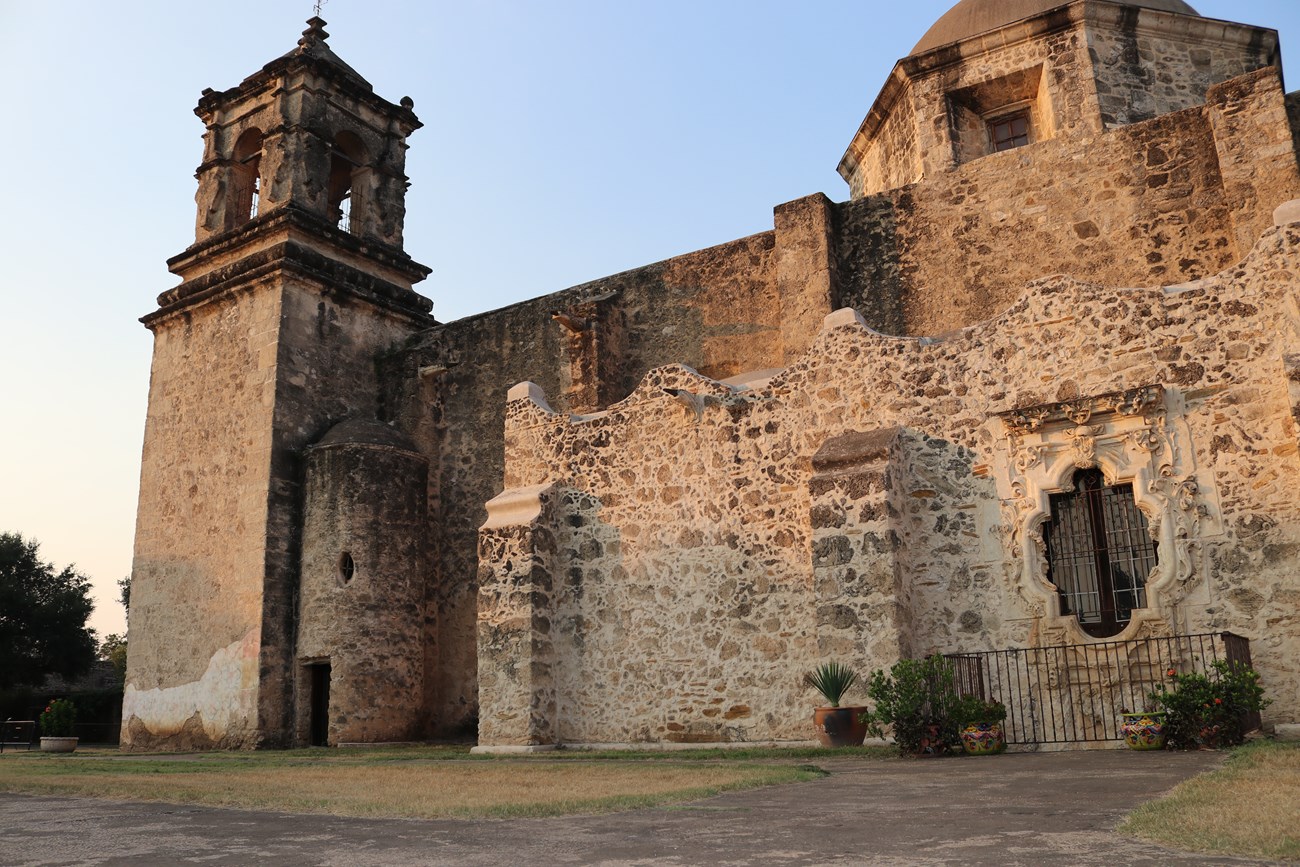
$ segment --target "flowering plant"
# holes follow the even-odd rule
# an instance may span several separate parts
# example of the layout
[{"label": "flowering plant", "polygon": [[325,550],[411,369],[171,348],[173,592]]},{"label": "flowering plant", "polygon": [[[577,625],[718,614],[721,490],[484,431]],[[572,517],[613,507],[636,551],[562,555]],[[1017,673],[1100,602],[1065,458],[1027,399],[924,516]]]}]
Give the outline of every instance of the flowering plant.
[{"label": "flowering plant", "polygon": [[53,699],[40,716],[40,732],[43,737],[74,737],[74,728],[76,716],[76,710],[73,702],[65,699]]},{"label": "flowering plant", "polygon": [[1206,673],[1181,674],[1171,667],[1166,673],[1173,686],[1172,690],[1160,683],[1148,698],[1167,712],[1165,730],[1167,747],[1175,749],[1214,748],[1237,745],[1244,741],[1243,719],[1247,714],[1260,711],[1271,702],[1263,697],[1258,673],[1248,666],[1236,662],[1216,661]]}]

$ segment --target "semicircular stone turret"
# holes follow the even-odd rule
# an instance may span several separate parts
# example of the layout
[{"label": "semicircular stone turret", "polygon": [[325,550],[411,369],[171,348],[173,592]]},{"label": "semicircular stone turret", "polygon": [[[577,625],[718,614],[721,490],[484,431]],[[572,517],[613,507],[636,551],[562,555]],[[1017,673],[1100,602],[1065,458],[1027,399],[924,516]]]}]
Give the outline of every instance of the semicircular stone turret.
[{"label": "semicircular stone turret", "polygon": [[349,445],[385,446],[409,452],[418,453],[417,447],[401,432],[389,424],[374,419],[360,418],[352,418],[334,425],[319,441],[313,448],[335,447]]}]

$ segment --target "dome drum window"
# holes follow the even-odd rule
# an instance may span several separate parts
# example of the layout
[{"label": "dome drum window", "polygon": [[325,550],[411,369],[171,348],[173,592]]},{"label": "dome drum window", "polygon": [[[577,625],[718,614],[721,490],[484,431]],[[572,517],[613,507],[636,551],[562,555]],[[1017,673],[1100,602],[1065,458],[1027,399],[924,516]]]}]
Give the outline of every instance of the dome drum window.
[{"label": "dome drum window", "polygon": [[950,92],[947,96],[950,130],[956,163],[961,164],[995,153],[1031,144],[1055,136],[1053,114],[1048,87],[1043,85],[1045,66],[1041,65]]}]

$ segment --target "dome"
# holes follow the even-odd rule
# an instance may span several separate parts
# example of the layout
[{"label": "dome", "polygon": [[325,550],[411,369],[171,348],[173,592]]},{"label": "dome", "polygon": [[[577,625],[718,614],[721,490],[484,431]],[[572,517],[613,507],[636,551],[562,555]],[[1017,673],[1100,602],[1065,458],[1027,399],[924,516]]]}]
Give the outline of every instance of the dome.
[{"label": "dome", "polygon": [[[945,45],[963,40],[1048,11],[1068,4],[1071,0],[961,0],[939,19],[926,33],[911,52],[914,56]],[[1197,12],[1183,0],[1123,0],[1127,5],[1192,16],[1198,16]]]},{"label": "dome", "polygon": [[313,448],[357,446],[383,446],[418,453],[418,451],[408,438],[394,427],[374,419],[353,418],[334,425]]}]

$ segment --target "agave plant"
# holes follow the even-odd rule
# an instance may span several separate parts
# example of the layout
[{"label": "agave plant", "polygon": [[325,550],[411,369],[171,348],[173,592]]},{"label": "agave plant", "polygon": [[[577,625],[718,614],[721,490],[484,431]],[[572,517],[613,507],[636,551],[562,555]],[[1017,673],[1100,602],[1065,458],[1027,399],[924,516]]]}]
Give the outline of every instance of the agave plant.
[{"label": "agave plant", "polygon": [[857,679],[857,673],[848,666],[835,662],[821,664],[815,671],[805,674],[804,679],[805,684],[816,689],[831,707],[839,707],[842,696],[853,686]]}]

